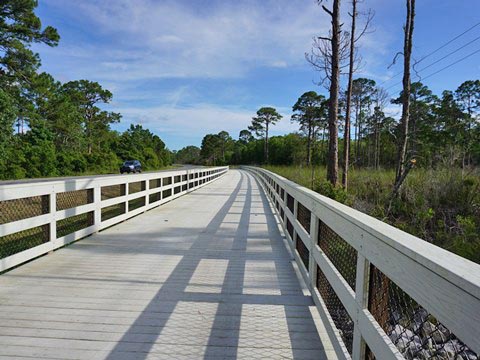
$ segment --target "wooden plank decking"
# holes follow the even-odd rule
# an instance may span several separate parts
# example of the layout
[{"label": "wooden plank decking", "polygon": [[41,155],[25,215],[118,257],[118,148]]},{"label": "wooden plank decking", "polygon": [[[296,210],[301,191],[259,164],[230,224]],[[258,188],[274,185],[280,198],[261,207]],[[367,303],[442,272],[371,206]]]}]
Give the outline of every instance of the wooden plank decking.
[{"label": "wooden plank decking", "polygon": [[267,200],[253,177],[246,172],[233,170],[224,177],[196,191],[155,209],[11,271],[0,276],[0,358],[105,359],[131,359],[196,358],[219,359],[229,358],[262,359],[290,358],[301,359],[319,359],[334,358],[333,350],[326,337],[308,292],[300,283],[282,235]]}]

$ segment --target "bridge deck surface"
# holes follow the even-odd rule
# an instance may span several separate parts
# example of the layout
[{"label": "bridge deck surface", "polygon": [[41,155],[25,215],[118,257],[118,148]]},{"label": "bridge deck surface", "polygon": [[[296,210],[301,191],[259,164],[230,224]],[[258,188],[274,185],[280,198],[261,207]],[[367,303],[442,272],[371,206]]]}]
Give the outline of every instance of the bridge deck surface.
[{"label": "bridge deck surface", "polygon": [[277,222],[262,191],[253,177],[245,172],[232,169],[226,176],[192,193],[20,267],[0,276],[0,357],[92,359],[128,359],[197,358],[220,359],[226,358],[265,359],[285,358],[320,359],[333,357],[333,350],[328,343],[309,294],[301,285]]}]

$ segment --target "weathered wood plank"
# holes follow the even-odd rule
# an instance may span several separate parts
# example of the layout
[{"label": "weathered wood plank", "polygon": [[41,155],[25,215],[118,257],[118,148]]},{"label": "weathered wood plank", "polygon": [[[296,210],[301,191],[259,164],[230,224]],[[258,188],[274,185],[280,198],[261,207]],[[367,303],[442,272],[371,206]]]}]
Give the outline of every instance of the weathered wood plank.
[{"label": "weathered wood plank", "polygon": [[245,172],[232,171],[217,182],[176,200],[0,276],[0,357],[21,357],[87,359],[210,358],[270,358],[326,359],[335,357],[323,327],[312,314],[313,300],[301,285],[291,261],[291,254],[286,247],[267,200],[253,177]]}]

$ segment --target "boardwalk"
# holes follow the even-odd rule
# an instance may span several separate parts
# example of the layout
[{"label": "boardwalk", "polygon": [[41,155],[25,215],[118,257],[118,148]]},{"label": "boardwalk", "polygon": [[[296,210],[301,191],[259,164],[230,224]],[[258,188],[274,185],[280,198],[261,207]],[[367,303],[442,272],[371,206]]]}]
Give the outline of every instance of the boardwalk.
[{"label": "boardwalk", "polygon": [[310,295],[300,283],[275,218],[264,195],[253,177],[245,172],[232,170],[226,176],[194,192],[44,257],[31,262],[0,276],[0,358],[117,359],[207,358],[212,359],[237,358],[269,358],[322,359],[333,357],[333,350],[327,342]]}]

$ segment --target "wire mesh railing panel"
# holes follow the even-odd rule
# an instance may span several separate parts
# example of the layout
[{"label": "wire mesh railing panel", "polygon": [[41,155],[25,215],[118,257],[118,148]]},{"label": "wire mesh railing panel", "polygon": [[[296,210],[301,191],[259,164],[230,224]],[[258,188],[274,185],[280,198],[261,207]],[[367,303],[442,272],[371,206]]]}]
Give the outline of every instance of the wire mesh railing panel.
[{"label": "wire mesh railing panel", "polygon": [[83,189],[85,190],[71,191],[67,192],[57,193],[56,198],[56,207],[57,211],[72,208],[79,206],[85,205],[93,202],[93,189]]},{"label": "wire mesh railing panel", "polygon": [[181,175],[176,175],[178,176],[174,176],[174,183],[178,183],[181,182]]},{"label": "wire mesh railing panel", "polygon": [[101,200],[105,200],[117,197],[124,196],[126,193],[126,188],[125,184],[119,184],[115,185],[105,186],[101,188]]},{"label": "wire mesh railing panel", "polygon": [[131,211],[139,208],[145,206],[145,197],[143,196],[138,198],[130,200],[128,204],[129,204],[128,207],[129,211]]},{"label": "wire mesh railing panel", "polygon": [[0,259],[10,256],[37,246],[46,243],[50,240],[49,231],[49,224],[33,228],[32,228],[18,232],[4,236],[0,237]]},{"label": "wire mesh railing panel", "polygon": [[436,359],[458,360],[462,359],[471,360],[478,360],[479,356],[471,350],[447,328],[442,324],[431,314],[421,306],[383,273],[372,264],[370,270],[369,302],[368,307],[370,312],[404,357],[408,359]]},{"label": "wire mesh railing panel", "polygon": [[153,203],[157,202],[161,200],[161,192],[156,192],[158,193],[150,194],[149,197],[149,203]]},{"label": "wire mesh railing panel", "polygon": [[280,192],[280,196],[283,201],[284,201],[284,196],[285,192],[283,188],[281,188]]},{"label": "wire mesh railing panel", "polygon": [[162,185],[165,186],[172,184],[172,177],[164,177],[162,180]]},{"label": "wire mesh railing panel", "polygon": [[136,192],[144,191],[145,189],[146,182],[144,181],[139,181],[137,182],[129,183],[129,194],[138,193]]},{"label": "wire mesh railing panel", "polygon": [[293,240],[294,229],[292,224],[288,218],[287,219],[287,231],[289,234],[291,239]]},{"label": "wire mesh railing panel", "polygon": [[87,213],[81,214],[70,217],[57,221],[56,226],[57,231],[56,233],[56,237],[59,238],[88,227],[94,224],[94,212],[89,212]]},{"label": "wire mesh railing panel", "polygon": [[0,224],[4,224],[49,213],[49,195],[42,196],[35,196],[3,201],[0,201]]},{"label": "wire mesh railing panel", "polygon": [[332,319],[335,326],[338,330],[343,341],[349,353],[352,354],[354,326],[354,323],[344,306],[325,276],[321,269],[317,265],[317,288],[324,302],[329,314]]},{"label": "wire mesh railing panel", "polygon": [[319,220],[318,241],[318,245],[349,285],[355,292],[357,257],[357,251],[349,244],[344,240],[335,232],[323,222]]},{"label": "wire mesh railing panel", "polygon": [[168,190],[164,190],[162,194],[162,198],[164,199],[170,197],[172,194],[172,190],[170,189],[166,189]]},{"label": "wire mesh railing panel", "polygon": [[297,204],[297,219],[302,226],[307,232],[309,235],[310,233],[311,213],[305,206],[299,202]]},{"label": "wire mesh railing panel", "polygon": [[293,215],[294,211],[294,199],[291,195],[287,193],[287,206]]},{"label": "wire mesh railing panel", "polygon": [[111,219],[120,215],[125,214],[126,210],[125,203],[119,203],[121,204],[117,204],[110,206],[101,208],[101,222]]},{"label": "wire mesh railing panel", "polygon": [[174,188],[174,194],[177,194],[181,192],[181,186],[178,186]]},{"label": "wire mesh railing panel", "polygon": [[182,182],[188,181],[187,180],[187,175],[182,175]]},{"label": "wire mesh railing panel", "polygon": [[152,189],[156,188],[161,187],[161,180],[160,178],[158,179],[153,179],[149,180],[149,188]]},{"label": "wire mesh railing panel", "polygon": [[296,248],[299,254],[300,258],[305,266],[305,267],[308,273],[309,270],[309,258],[310,254],[308,249],[302,240],[297,234]]}]

